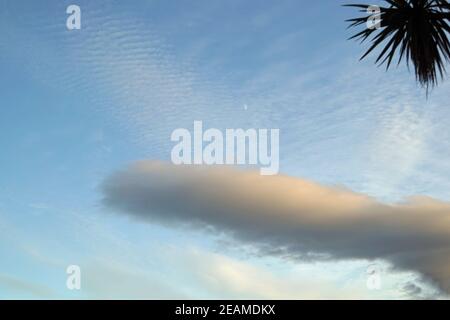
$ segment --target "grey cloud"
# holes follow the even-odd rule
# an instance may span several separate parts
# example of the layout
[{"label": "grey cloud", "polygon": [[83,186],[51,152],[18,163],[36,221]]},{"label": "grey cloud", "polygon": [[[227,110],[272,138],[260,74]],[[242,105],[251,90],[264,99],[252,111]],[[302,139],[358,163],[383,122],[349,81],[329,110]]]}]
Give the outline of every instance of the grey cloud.
[{"label": "grey cloud", "polygon": [[284,253],[296,257],[306,256],[310,259],[326,257],[330,259],[384,259],[398,269],[416,271],[446,292],[450,293],[450,204],[427,197],[415,197],[399,204],[384,204],[364,195],[341,188],[324,186],[300,179],[286,176],[260,176],[257,171],[244,171],[223,167],[179,166],[150,161],[142,161],[108,178],[103,185],[104,203],[109,207],[146,221],[169,225],[211,229],[220,232],[225,231],[234,238],[259,247],[273,254]]},{"label": "grey cloud", "polygon": [[420,278],[412,281],[408,281],[404,283],[400,286],[399,290],[406,298],[416,300],[433,300],[438,299],[442,296],[437,291],[433,290],[428,291],[423,289],[419,282],[420,282]]},{"label": "grey cloud", "polygon": [[420,297],[420,295],[422,292],[422,288],[413,282],[412,281],[408,281],[401,287],[401,291],[408,296],[413,298]]}]

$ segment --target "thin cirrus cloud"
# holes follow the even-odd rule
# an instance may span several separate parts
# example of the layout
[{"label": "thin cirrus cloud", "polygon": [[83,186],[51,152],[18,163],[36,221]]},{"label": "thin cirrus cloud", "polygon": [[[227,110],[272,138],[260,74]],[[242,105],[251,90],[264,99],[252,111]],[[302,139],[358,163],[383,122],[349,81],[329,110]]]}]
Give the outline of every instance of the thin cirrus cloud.
[{"label": "thin cirrus cloud", "polygon": [[155,222],[173,226],[182,226],[226,232],[235,239],[255,245],[268,254],[286,255],[294,259],[383,259],[399,269],[418,272],[444,292],[450,293],[450,204],[427,197],[415,197],[399,204],[386,204],[361,194],[337,187],[328,187],[297,178],[282,175],[269,177],[261,176],[255,171],[238,170],[227,167],[179,166],[154,161],[141,161],[109,177],[103,184],[104,203],[109,207],[148,222]]}]

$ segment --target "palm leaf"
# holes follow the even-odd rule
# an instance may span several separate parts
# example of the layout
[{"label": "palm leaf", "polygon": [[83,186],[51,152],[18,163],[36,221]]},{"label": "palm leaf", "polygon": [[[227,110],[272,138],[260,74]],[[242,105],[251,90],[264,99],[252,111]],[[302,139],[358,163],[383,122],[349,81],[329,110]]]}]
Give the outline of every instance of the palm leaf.
[{"label": "palm leaf", "polygon": [[[398,53],[398,65],[404,58],[407,64],[412,63],[417,81],[423,86],[427,87],[436,85],[439,79],[443,78],[446,71],[444,63],[450,61],[450,43],[448,37],[450,30],[449,20],[450,16],[450,3],[446,0],[384,0],[388,5],[380,8],[379,18],[381,22],[379,29],[366,27],[368,15],[346,20],[349,24],[349,28],[364,25],[365,29],[354,34],[350,39],[357,39],[363,42],[370,38],[371,45],[361,58],[367,57],[376,48],[383,46],[376,59],[376,63],[385,64],[388,70],[394,58]],[[344,6],[359,8],[361,12],[368,12],[369,4],[349,4]]]}]

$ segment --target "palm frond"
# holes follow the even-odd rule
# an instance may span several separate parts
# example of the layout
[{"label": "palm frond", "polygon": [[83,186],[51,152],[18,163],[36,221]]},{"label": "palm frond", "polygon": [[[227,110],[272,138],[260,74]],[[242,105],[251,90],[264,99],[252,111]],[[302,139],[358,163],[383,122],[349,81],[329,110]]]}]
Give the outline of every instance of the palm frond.
[{"label": "palm frond", "polygon": [[[370,37],[371,45],[360,59],[365,59],[374,49],[384,44],[376,59],[376,63],[385,64],[388,70],[396,54],[398,54],[398,65],[404,58],[408,66],[411,61],[412,63],[417,81],[423,86],[428,87],[437,85],[439,79],[443,78],[446,71],[444,63],[450,61],[450,43],[448,36],[450,29],[449,21],[450,17],[450,3],[446,0],[384,0],[388,5],[380,8],[379,15],[380,23],[379,28],[367,28],[368,15],[347,20],[350,28],[364,25],[365,29],[353,35],[350,39],[356,39],[364,42]],[[370,6],[366,4],[350,4],[345,6],[359,8],[361,12],[367,12]]]}]

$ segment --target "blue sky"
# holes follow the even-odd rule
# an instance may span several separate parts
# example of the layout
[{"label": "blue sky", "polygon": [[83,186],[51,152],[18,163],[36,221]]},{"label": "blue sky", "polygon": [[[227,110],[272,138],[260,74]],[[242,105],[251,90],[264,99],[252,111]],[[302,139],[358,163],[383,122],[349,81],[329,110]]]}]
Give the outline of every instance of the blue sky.
[{"label": "blue sky", "polygon": [[[82,30],[67,30],[65,8],[73,2],[59,1],[25,3],[5,0],[0,5],[0,81],[1,93],[0,124],[2,131],[0,138],[0,298],[383,298],[394,299],[411,297],[407,284],[415,283],[424,297],[435,294],[435,288],[413,271],[392,269],[383,262],[383,287],[376,291],[366,289],[367,268],[373,261],[344,259],[337,261],[294,261],[273,256],[255,254],[252,245],[240,242],[227,234],[154,223],[148,224],[113,211],[103,205],[101,185],[108,176],[140,159],[170,161],[170,133],[177,128],[192,128],[193,120],[202,120],[205,126],[220,128],[280,128],[280,169],[283,174],[313,181],[323,185],[344,187],[387,203],[399,202],[412,195],[429,196],[444,202],[449,200],[449,142],[448,81],[432,91],[428,99],[404,65],[386,72],[373,66],[373,57],[357,62],[365,47],[346,40],[351,34],[344,20],[356,14],[354,10],[340,6],[341,1],[258,1],[254,0],[210,1],[103,1],[75,1],[82,11]],[[66,288],[66,267],[73,263],[82,268],[82,291],[71,291]]]}]

